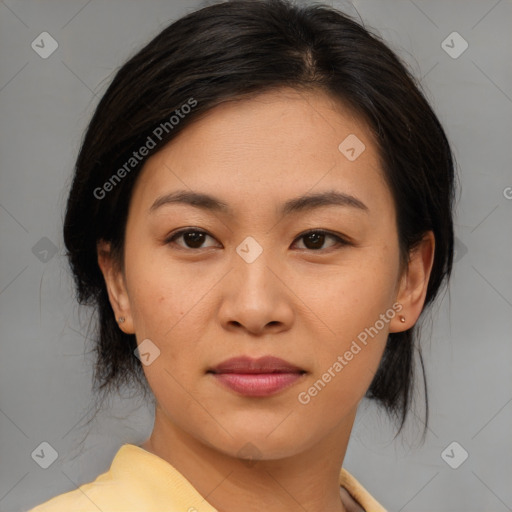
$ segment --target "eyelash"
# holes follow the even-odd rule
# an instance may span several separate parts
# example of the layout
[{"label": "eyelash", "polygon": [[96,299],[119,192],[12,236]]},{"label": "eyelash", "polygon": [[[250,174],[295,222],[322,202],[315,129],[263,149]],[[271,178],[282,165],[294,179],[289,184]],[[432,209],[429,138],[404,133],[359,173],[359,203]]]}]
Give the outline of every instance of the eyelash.
[{"label": "eyelash", "polygon": [[[349,241],[338,235],[330,231],[319,229],[312,229],[300,234],[294,241],[294,242],[307,236],[314,233],[314,234],[325,235],[326,237],[330,237],[336,240],[336,244],[326,249],[300,249],[312,252],[323,252],[330,249],[334,249],[337,247],[352,245]],[[213,238],[215,238],[205,231],[198,228],[184,228],[173,233],[165,239],[165,243],[170,245],[177,239],[183,235],[189,233],[201,233]],[[190,251],[198,251],[202,249],[206,249],[210,248],[194,248],[181,246],[177,245],[181,250]]]}]

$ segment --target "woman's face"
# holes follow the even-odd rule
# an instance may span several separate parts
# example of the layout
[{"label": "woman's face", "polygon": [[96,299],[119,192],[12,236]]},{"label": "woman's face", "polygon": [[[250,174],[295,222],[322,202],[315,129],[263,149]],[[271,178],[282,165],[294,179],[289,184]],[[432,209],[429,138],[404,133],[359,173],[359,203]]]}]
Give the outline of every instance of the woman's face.
[{"label": "woman's face", "polygon": [[[285,89],[249,99],[224,103],[193,124],[146,162],[134,188],[126,228],[124,274],[110,290],[115,313],[126,317],[122,330],[135,333],[145,364],[143,369],[157,400],[159,428],[180,431],[232,457],[251,450],[268,459],[289,456],[311,448],[328,436],[351,428],[358,403],[367,391],[381,359],[388,333],[409,328],[415,319],[400,324],[397,303],[400,299],[399,253],[394,204],[383,176],[375,146],[365,125],[322,93],[301,93]],[[209,200],[179,200],[177,193],[208,195]],[[287,364],[269,360],[251,361],[268,356],[284,360]],[[218,365],[233,358],[249,358],[245,360]],[[316,194],[327,194],[323,199],[312,199]],[[189,234],[173,234],[186,228]]]}]

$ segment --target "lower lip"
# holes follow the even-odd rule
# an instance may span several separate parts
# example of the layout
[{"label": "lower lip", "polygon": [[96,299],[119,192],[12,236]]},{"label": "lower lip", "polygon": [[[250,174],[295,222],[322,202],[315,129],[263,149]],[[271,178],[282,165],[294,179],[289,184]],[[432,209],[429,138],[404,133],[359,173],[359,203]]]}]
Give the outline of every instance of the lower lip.
[{"label": "lower lip", "polygon": [[212,375],[224,385],[236,392],[246,396],[259,397],[265,397],[275,394],[297,382],[303,375],[299,373],[282,373],[252,374],[219,373]]}]

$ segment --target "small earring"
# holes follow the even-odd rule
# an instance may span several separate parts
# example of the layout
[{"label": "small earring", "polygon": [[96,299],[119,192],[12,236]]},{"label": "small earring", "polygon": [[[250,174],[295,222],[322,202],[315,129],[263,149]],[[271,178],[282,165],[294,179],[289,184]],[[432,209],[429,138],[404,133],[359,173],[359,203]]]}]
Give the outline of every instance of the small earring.
[{"label": "small earring", "polygon": [[406,320],[404,316],[400,315],[400,320],[403,324],[405,321]]},{"label": "small earring", "polygon": [[118,317],[117,321],[119,322],[117,323],[123,323],[125,321],[125,317]]}]

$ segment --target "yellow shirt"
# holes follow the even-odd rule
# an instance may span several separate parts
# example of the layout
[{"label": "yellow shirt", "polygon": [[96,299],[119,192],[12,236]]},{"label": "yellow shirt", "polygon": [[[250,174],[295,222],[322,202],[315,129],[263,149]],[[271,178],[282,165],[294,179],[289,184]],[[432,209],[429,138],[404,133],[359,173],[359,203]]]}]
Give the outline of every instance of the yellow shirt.
[{"label": "yellow shirt", "polygon": [[[28,512],[217,512],[198,492],[184,476],[164,459],[138,446],[131,444],[124,444],[119,448],[108,471],[100,475],[92,482],[81,485],[78,489],[59,495],[33,508]],[[366,512],[386,512],[349,472],[342,468],[340,475],[340,483]]]}]

